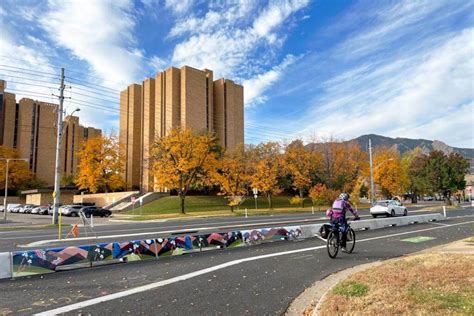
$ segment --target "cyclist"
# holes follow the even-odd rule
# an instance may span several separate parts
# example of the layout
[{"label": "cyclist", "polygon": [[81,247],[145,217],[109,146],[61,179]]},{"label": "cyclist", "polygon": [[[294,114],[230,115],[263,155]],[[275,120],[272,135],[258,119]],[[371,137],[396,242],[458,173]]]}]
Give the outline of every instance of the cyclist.
[{"label": "cyclist", "polygon": [[338,225],[343,227],[343,232],[341,242],[341,246],[344,250],[346,246],[347,234],[347,225],[346,212],[349,211],[354,215],[354,220],[359,220],[360,218],[356,210],[354,210],[349,202],[349,194],[345,193],[341,193],[338,198],[334,202],[331,209],[327,210],[326,214],[331,220],[331,225]]}]

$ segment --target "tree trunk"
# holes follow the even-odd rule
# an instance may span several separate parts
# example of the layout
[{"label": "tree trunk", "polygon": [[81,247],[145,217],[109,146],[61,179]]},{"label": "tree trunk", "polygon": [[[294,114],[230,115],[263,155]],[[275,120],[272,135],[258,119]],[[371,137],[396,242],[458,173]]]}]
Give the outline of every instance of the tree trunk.
[{"label": "tree trunk", "polygon": [[273,209],[272,199],[272,195],[269,193],[268,192],[267,197],[269,208],[269,209]]},{"label": "tree trunk", "polygon": [[232,205],[230,205],[231,211],[233,214],[234,210],[234,206]]},{"label": "tree trunk", "polygon": [[181,213],[184,214],[185,214],[185,195],[181,192],[179,193],[180,199],[180,203]]},{"label": "tree trunk", "polygon": [[449,191],[447,191],[443,192],[443,193],[445,204],[445,205],[449,206],[452,205],[450,197]]},{"label": "tree trunk", "polygon": [[416,204],[417,202],[417,192],[415,191],[414,190],[411,196],[411,198],[412,204]]},{"label": "tree trunk", "polygon": [[303,189],[299,189],[299,193],[301,200],[302,198],[301,207],[304,208],[304,202]]}]

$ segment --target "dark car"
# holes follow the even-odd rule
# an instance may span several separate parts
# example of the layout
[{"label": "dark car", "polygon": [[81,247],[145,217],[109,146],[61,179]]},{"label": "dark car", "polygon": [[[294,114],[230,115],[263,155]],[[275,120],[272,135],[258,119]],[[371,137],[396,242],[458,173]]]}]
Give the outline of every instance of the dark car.
[{"label": "dark car", "polygon": [[92,214],[95,217],[109,217],[112,213],[111,211],[103,209],[103,208],[93,206],[89,206],[87,207],[83,207],[81,210],[84,214],[87,217],[91,217]]}]

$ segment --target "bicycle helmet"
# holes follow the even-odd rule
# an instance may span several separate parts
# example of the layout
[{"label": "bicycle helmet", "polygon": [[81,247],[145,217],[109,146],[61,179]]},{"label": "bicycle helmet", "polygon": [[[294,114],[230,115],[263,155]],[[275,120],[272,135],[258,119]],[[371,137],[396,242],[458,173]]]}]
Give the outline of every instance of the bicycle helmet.
[{"label": "bicycle helmet", "polygon": [[344,192],[340,194],[339,197],[340,200],[348,201],[350,196],[346,193]]}]

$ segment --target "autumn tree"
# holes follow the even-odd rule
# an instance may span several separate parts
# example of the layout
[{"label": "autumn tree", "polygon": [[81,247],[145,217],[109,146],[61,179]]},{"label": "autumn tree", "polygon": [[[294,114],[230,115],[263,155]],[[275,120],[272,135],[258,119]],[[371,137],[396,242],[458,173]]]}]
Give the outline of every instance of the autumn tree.
[{"label": "autumn tree", "polygon": [[286,146],[285,152],[283,158],[283,167],[291,178],[293,188],[299,193],[299,196],[302,200],[302,207],[304,207],[304,193],[312,185],[312,176],[318,165],[319,159],[318,155],[306,148],[301,140],[295,140]]},{"label": "autumn tree", "polygon": [[362,150],[356,142],[342,142],[334,139],[330,139],[327,141],[312,144],[313,149],[320,154],[321,159],[320,166],[318,169],[318,179],[327,186],[336,190],[351,192],[357,184],[357,181],[361,175],[367,172],[368,168],[368,160],[367,153]]},{"label": "autumn tree", "polygon": [[251,186],[266,196],[269,209],[273,209],[272,197],[282,192],[282,189],[279,181],[281,174],[282,161],[281,146],[275,142],[269,142],[260,144],[254,148],[254,158],[252,162],[253,172],[251,178]]},{"label": "autumn tree", "polygon": [[325,205],[331,205],[334,200],[338,197],[339,193],[335,190],[327,187],[323,184],[319,183],[311,188],[309,191],[309,196],[312,200],[314,205],[319,206],[319,207]]},{"label": "autumn tree", "polygon": [[190,188],[204,178],[216,164],[216,139],[212,136],[208,134],[194,134],[190,129],[180,128],[170,130],[169,135],[158,139],[154,145],[150,158],[153,166],[153,174],[155,177],[157,186],[177,191],[180,199],[181,212],[185,214],[185,198]]},{"label": "autumn tree", "polygon": [[[28,186],[28,184],[34,182],[34,175],[29,169],[28,162],[24,161],[14,160],[9,161],[8,183],[9,181],[8,187],[12,189],[20,189]],[[18,151],[19,150],[4,146],[0,146],[0,184],[0,188],[5,189],[6,162],[6,161],[1,158],[13,158],[17,159],[21,158]]]},{"label": "autumn tree", "polygon": [[403,194],[407,191],[408,183],[407,176],[403,168],[400,155],[396,149],[387,147],[380,147],[375,149],[374,154],[374,182],[379,185],[384,196],[389,197]]},{"label": "autumn tree", "polygon": [[76,185],[81,189],[86,189],[93,193],[114,191],[123,188],[125,184],[122,176],[123,170],[123,158],[119,153],[119,146],[117,138],[112,135],[108,136],[100,136],[89,139],[83,143],[81,148],[77,155],[79,160],[77,177],[75,181]]},{"label": "autumn tree", "polygon": [[249,167],[247,160],[247,154],[243,145],[239,145],[233,150],[226,151],[221,159],[217,160],[215,167],[209,170],[209,174],[211,181],[218,185],[220,189],[220,193],[218,194],[225,196],[233,213],[234,207],[242,203],[248,190],[248,186],[250,182]]}]

